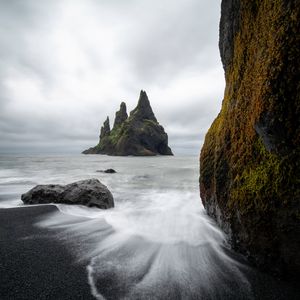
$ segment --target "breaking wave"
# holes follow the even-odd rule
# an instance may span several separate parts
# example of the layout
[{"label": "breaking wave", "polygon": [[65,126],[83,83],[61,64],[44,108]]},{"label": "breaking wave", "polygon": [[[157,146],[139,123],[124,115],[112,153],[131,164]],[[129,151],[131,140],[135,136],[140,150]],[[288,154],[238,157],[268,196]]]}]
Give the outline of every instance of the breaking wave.
[{"label": "breaking wave", "polygon": [[245,299],[251,299],[251,287],[241,270],[245,267],[231,257],[226,249],[226,242],[223,234],[206,215],[199,201],[194,194],[183,191],[174,190],[165,192],[155,191],[141,191],[139,199],[131,201],[120,201],[114,209],[102,211],[95,209],[76,206],[57,205],[61,213],[53,214],[38,224],[42,226],[63,229],[60,238],[78,242],[75,248],[78,259],[88,261],[87,272],[92,294],[98,299],[229,299],[237,294],[236,289],[240,290],[239,294]]}]

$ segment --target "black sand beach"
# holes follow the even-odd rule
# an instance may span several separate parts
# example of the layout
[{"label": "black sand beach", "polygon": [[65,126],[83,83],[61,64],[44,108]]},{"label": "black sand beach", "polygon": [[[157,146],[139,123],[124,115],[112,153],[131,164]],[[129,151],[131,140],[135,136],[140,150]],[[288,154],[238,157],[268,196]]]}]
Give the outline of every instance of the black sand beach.
[{"label": "black sand beach", "polygon": [[34,226],[41,216],[56,210],[55,206],[48,205],[44,206],[4,209],[0,210],[0,300],[13,299],[94,299],[90,292],[90,288],[87,281],[86,266],[82,263],[79,264],[67,249],[53,237],[53,232]]},{"label": "black sand beach", "polygon": [[[87,277],[86,266],[84,262],[79,263],[69,250],[65,244],[57,239],[55,230],[48,230],[44,228],[40,228],[34,225],[37,222],[46,214],[53,212],[58,209],[51,205],[38,206],[18,208],[0,209],[0,300],[14,299],[94,299],[90,292],[90,288],[87,281]],[[300,288],[286,282],[280,281],[268,275],[262,273],[254,269],[250,268],[243,271],[248,280],[251,287],[253,299],[286,300],[300,299]],[[119,299],[118,294],[107,285],[106,279],[101,283],[102,291],[110,291],[107,295],[108,299]],[[235,287],[230,296],[223,299],[243,299],[243,286],[239,288]],[[235,283],[228,277],[228,285],[234,287]],[[241,259],[240,255],[232,254],[236,260]],[[203,295],[199,295],[199,299],[204,299]]]}]

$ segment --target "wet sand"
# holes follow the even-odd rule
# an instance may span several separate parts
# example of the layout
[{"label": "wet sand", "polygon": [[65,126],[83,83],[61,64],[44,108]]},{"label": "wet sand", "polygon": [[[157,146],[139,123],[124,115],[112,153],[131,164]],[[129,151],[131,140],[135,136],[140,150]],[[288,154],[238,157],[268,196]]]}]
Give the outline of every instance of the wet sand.
[{"label": "wet sand", "polygon": [[[53,205],[0,209],[0,300],[14,299],[95,299],[91,294],[87,279],[86,262],[78,262],[66,244],[56,238],[58,231],[41,228],[34,225],[47,214],[57,210]],[[245,268],[244,272],[251,286],[252,293],[251,298],[255,299],[286,300],[300,299],[300,287],[276,279],[251,268]],[[101,283],[103,294],[109,299],[118,299],[118,293],[112,290],[109,282],[115,278],[102,278]],[[236,288],[229,278],[227,284],[233,287],[231,297],[225,297],[222,299],[243,299],[242,287]],[[244,259],[240,256],[231,252],[235,259],[245,263]],[[199,295],[199,299],[206,299],[204,295]]]},{"label": "wet sand", "polygon": [[64,245],[54,238],[55,232],[33,226],[43,215],[58,209],[54,206],[48,205],[31,207],[4,209],[0,209],[0,300],[13,299],[94,299],[91,294],[87,280],[86,265],[76,262],[76,257],[75,259]]}]

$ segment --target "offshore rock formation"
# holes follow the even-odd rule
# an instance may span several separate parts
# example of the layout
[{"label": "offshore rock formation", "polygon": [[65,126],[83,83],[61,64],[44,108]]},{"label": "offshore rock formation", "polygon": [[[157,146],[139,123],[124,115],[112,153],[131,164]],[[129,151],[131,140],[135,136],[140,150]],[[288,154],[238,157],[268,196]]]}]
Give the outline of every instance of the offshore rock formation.
[{"label": "offshore rock formation", "polygon": [[219,47],[225,72],[226,87],[221,111],[207,133],[200,157],[200,188],[202,201],[209,215],[213,217],[229,235],[234,248],[246,254],[252,262],[264,269],[289,278],[298,278],[300,271],[300,134],[300,73],[300,8],[299,1],[287,0],[270,1],[222,0]]},{"label": "offshore rock formation", "polygon": [[120,110],[116,112],[114,125],[114,129],[115,129],[120,126],[121,126],[124,121],[126,121],[126,120],[128,117],[126,105],[123,101],[120,106]]},{"label": "offshore rock formation", "polygon": [[131,155],[136,156],[170,155],[173,155],[168,143],[168,137],[163,128],[158,122],[152,110],[149,100],[145,91],[141,91],[137,107],[131,112],[129,118],[126,109],[126,104],[122,102],[119,110],[116,114],[113,130],[110,130],[109,119],[107,118],[101,129],[99,145],[83,151],[83,154],[103,154],[123,156]]},{"label": "offshore rock formation", "polygon": [[84,205],[90,207],[95,207],[103,209],[106,209],[114,207],[114,202],[113,197],[111,193],[106,186],[101,183],[98,179],[89,179],[87,180],[83,180],[66,185],[56,185],[52,184],[48,185],[38,185],[33,188],[26,193],[21,195],[21,200],[26,204],[41,204],[56,203],[71,204]]},{"label": "offshore rock formation", "polygon": [[110,135],[110,125],[109,118],[108,116],[104,123],[102,127],[101,126],[100,136],[100,140],[101,138],[103,139],[108,136]]}]

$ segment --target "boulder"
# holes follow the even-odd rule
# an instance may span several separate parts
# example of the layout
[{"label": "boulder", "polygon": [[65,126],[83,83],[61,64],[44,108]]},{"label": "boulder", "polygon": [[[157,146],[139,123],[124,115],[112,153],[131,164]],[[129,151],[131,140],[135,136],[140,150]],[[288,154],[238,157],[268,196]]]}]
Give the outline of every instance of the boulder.
[{"label": "boulder", "polygon": [[54,203],[71,204],[84,205],[90,207],[97,207],[102,209],[106,209],[114,207],[114,202],[113,197],[111,193],[106,186],[101,183],[98,179],[89,179],[76,182],[66,185],[58,185],[54,184],[44,185],[38,185],[30,190],[26,193],[21,195],[21,200],[26,204],[41,204]]}]

